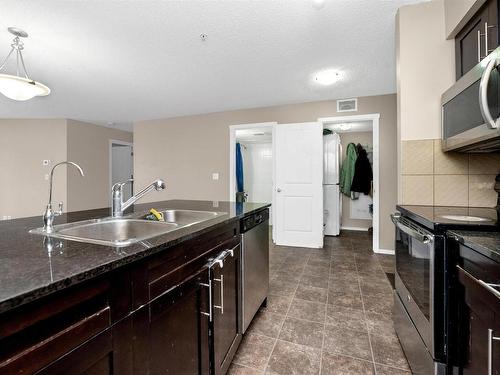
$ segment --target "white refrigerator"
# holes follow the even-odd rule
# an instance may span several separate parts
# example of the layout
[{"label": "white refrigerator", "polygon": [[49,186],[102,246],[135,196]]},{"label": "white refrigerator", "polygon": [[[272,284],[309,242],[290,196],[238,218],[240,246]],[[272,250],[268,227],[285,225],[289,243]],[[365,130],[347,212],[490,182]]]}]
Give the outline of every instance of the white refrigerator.
[{"label": "white refrigerator", "polygon": [[341,194],[339,186],[340,167],[341,159],[341,146],[339,134],[334,133],[323,136],[324,148],[324,161],[323,165],[324,169],[323,178],[323,191],[324,213],[324,235],[336,236],[340,235],[341,217],[342,208],[341,203]]}]

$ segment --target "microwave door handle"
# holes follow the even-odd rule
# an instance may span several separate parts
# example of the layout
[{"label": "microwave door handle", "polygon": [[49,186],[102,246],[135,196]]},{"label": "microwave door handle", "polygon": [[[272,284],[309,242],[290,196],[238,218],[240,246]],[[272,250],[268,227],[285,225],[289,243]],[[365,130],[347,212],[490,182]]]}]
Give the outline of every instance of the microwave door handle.
[{"label": "microwave door handle", "polygon": [[429,244],[431,241],[431,236],[426,235],[419,232],[405,225],[399,221],[399,219],[398,215],[395,215],[391,214],[391,219],[394,224],[398,228],[403,232],[412,237],[425,244]]},{"label": "microwave door handle", "polygon": [[480,83],[479,92],[479,103],[482,116],[486,124],[490,129],[494,129],[498,128],[497,120],[493,119],[489,108],[487,95],[488,91],[488,87],[491,73],[494,68],[500,63],[500,59],[492,58],[488,63],[482,75]]}]

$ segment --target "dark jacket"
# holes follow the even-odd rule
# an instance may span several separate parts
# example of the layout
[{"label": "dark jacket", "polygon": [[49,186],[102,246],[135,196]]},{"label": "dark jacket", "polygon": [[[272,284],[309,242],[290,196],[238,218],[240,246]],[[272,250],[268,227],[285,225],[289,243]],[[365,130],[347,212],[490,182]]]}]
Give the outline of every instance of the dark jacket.
[{"label": "dark jacket", "polygon": [[371,185],[373,177],[372,168],[365,149],[363,148],[358,148],[358,156],[356,160],[355,169],[354,175],[351,187],[351,191],[363,193],[367,195],[370,194],[371,189]]}]

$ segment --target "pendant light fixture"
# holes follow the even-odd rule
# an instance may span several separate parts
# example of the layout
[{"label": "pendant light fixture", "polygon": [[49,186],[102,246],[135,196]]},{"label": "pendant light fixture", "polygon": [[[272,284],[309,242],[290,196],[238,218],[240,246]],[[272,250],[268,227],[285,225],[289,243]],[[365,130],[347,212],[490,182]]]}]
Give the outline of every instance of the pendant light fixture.
[{"label": "pendant light fixture", "polygon": [[[0,93],[11,99],[19,101],[25,101],[31,99],[36,96],[46,96],[50,94],[50,89],[45,85],[35,81],[29,77],[23,58],[22,51],[24,48],[24,44],[20,38],[25,38],[29,36],[24,30],[9,26],[8,31],[15,36],[11,45],[11,50],[0,66]],[[4,74],[1,73],[14,51],[16,55],[16,75]]]}]

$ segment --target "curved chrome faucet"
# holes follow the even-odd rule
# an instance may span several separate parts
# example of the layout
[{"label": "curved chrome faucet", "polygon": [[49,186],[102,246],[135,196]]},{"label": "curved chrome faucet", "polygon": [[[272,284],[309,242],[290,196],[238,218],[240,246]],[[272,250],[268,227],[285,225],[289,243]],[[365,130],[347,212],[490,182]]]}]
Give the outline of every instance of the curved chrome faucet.
[{"label": "curved chrome faucet", "polygon": [[123,186],[128,183],[133,182],[133,179],[130,179],[124,182],[115,183],[112,187],[112,204],[111,213],[112,217],[123,217],[123,211],[125,210],[150,191],[154,189],[158,191],[165,189],[165,182],[160,179],[154,181],[142,190],[130,198],[125,202],[123,202]]},{"label": "curved chrome faucet", "polygon": [[53,231],[53,221],[56,216],[60,216],[63,212],[63,202],[59,202],[59,207],[58,211],[53,211],[52,206],[52,196],[53,180],[54,170],[59,166],[64,164],[71,165],[78,169],[79,173],[83,178],[84,174],[82,168],[77,164],[73,162],[69,161],[64,161],[54,165],[52,169],[50,174],[49,197],[48,203],[46,207],[45,211],[43,215],[44,229],[45,232],[50,233]]}]

